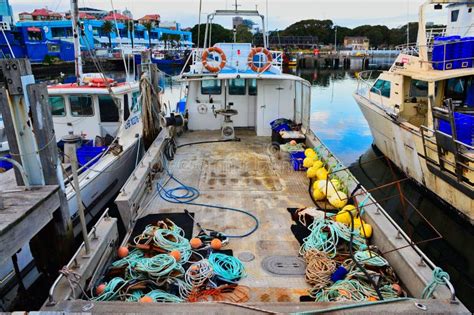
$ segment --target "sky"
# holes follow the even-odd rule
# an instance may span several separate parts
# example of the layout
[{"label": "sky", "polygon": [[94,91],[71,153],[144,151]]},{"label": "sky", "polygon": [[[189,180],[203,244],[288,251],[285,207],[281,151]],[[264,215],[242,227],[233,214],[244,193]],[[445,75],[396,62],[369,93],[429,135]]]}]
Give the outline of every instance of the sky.
[{"label": "sky", "polygon": [[[367,24],[380,24],[395,27],[403,25],[408,21],[417,21],[418,7],[424,0],[238,0],[239,9],[257,9],[269,18],[269,30],[283,29],[295,22],[304,19],[331,19],[338,25],[350,27]],[[134,14],[134,18],[139,18],[147,14],[160,13],[162,21],[177,21],[184,27],[195,25],[198,21],[199,11],[199,0],[113,0],[113,8],[121,10],[128,8]],[[46,7],[51,10],[62,12],[69,10],[71,0],[10,0],[16,18],[20,12],[26,11],[30,12],[36,8]],[[236,0],[202,0],[202,20],[206,19],[207,14],[217,9],[231,9]],[[110,0],[79,0],[79,6],[95,7],[106,10],[112,10],[112,4]],[[231,19],[214,21],[226,27],[231,28]],[[429,17],[429,21],[445,23],[445,18]],[[268,15],[265,8],[268,1]]]}]

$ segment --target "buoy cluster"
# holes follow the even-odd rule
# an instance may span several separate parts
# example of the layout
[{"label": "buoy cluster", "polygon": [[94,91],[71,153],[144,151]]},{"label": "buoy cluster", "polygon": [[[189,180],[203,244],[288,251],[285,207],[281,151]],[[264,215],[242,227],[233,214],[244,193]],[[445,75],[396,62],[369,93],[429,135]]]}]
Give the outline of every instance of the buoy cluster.
[{"label": "buoy cluster", "polygon": [[226,301],[236,303],[247,302],[249,294],[248,288],[237,284],[239,280],[246,276],[243,264],[229,252],[223,250],[225,236],[217,232],[212,231],[209,235],[202,231],[194,237],[187,239],[184,231],[170,220],[166,220],[147,226],[142,233],[131,238],[126,246],[122,246],[117,249],[117,258],[108,269],[106,273],[97,283],[95,289],[95,296],[89,298],[95,301],[122,301],[146,303],[157,302],[183,302]]}]

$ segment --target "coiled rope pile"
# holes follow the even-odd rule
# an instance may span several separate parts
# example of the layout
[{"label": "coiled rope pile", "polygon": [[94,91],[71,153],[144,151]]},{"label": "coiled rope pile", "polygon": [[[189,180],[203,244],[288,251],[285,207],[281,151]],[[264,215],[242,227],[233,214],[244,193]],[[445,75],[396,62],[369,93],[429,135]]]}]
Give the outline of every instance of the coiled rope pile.
[{"label": "coiled rope pile", "polygon": [[170,302],[174,303],[185,302],[212,301],[247,302],[249,289],[238,285],[238,281],[246,276],[244,266],[237,258],[221,253],[215,252],[210,248],[203,245],[199,248],[192,248],[182,229],[168,219],[146,227],[143,232],[135,237],[129,247],[134,249],[129,252],[127,248],[121,247],[118,252],[121,258],[113,262],[101,282],[96,288],[96,295],[92,294],[91,300],[98,301],[110,301],[117,300],[133,302]]}]

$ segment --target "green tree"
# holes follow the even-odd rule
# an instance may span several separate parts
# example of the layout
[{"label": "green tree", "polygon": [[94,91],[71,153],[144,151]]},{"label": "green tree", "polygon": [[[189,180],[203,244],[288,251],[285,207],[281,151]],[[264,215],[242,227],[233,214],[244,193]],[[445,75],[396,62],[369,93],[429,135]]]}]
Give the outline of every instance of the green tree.
[{"label": "green tree", "polygon": [[253,36],[248,27],[248,26],[241,24],[243,25],[239,25],[236,30],[236,41],[242,43],[250,43],[252,42]]},{"label": "green tree", "polygon": [[115,28],[114,24],[110,21],[104,21],[104,22],[101,27],[101,32],[107,36],[108,38],[109,43],[109,47],[110,49],[112,48],[111,35]]},{"label": "green tree", "polygon": [[[220,42],[232,42],[233,38],[233,34],[232,30],[227,29],[218,24],[212,24],[212,32],[211,45]],[[200,31],[200,43],[197,43],[198,35],[198,25],[196,24],[191,30],[193,39],[198,47],[203,47],[205,31],[206,24],[201,24]]]},{"label": "green tree", "polygon": [[132,20],[129,20],[124,23],[125,29],[129,37],[130,37],[132,48],[134,47],[134,27],[135,29],[134,21]]},{"label": "green tree", "polygon": [[319,41],[323,43],[330,43],[334,42],[334,37],[333,22],[330,20],[319,20],[312,19],[308,20],[303,20],[295,23],[289,26],[284,30],[280,34],[280,36],[317,36]]},{"label": "green tree", "polygon": [[152,41],[151,43],[152,38],[151,37],[152,35],[153,23],[149,21],[147,23],[146,21],[143,25],[147,31],[148,35],[149,45],[150,50],[152,47]]}]

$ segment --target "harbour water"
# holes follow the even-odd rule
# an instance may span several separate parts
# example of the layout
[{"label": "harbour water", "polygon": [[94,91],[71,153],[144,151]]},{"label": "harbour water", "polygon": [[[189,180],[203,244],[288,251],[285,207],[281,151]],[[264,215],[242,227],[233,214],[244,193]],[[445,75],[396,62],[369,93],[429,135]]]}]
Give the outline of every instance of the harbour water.
[{"label": "harbour water", "polygon": [[[326,70],[321,70],[292,71],[313,83],[312,96],[312,125],[317,134],[336,156],[340,158],[346,166],[350,166],[352,172],[368,190],[397,180],[403,180],[405,176],[386,161],[378,150],[372,147],[372,138],[369,127],[361,111],[352,97],[352,93],[357,88],[356,70]],[[397,185],[392,185],[383,189],[376,190],[373,195],[405,231],[417,244],[434,263],[449,273],[456,290],[456,294],[470,310],[474,311],[474,302],[471,297],[474,290],[474,252],[468,249],[474,242],[474,226],[462,220],[450,209],[437,200],[425,190],[409,180],[400,182],[401,190],[408,201],[412,203],[420,212],[415,211],[413,207],[408,206],[405,210],[399,197],[392,197],[398,194]],[[435,229],[441,234],[442,239],[427,241],[438,236]],[[424,220],[420,214],[427,218],[429,223]]]}]

